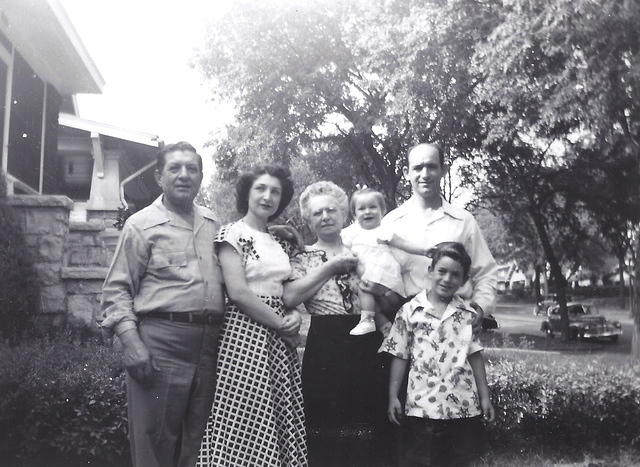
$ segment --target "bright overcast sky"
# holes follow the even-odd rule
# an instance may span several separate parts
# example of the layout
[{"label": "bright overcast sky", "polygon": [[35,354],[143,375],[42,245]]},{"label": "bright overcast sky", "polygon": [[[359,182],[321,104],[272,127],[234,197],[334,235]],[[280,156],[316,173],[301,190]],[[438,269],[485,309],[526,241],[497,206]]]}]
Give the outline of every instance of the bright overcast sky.
[{"label": "bright overcast sky", "polygon": [[223,13],[228,2],[209,0],[162,1],[158,0],[60,0],[90,55],[101,73],[106,83],[100,95],[77,95],[80,117],[157,135],[167,143],[183,140],[190,141],[205,158],[205,172],[211,173],[211,150],[203,147],[204,143],[224,128],[224,124],[230,119],[231,109],[209,101],[210,95],[199,73],[189,65],[195,50],[203,45],[206,27],[209,22]]}]

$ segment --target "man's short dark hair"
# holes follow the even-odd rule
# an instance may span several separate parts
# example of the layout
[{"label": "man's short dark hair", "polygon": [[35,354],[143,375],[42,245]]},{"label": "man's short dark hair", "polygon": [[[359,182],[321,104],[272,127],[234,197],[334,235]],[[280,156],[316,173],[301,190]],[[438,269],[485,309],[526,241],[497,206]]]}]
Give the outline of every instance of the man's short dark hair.
[{"label": "man's short dark hair", "polygon": [[438,152],[441,168],[445,168],[444,152],[442,147],[437,143],[419,143],[412,146],[407,150],[406,155],[406,161],[407,167],[409,164],[409,156],[411,152],[415,149],[420,146],[426,145],[435,148]]},{"label": "man's short dark hair", "polygon": [[290,171],[285,167],[269,164],[265,164],[256,166],[241,174],[236,183],[236,207],[238,212],[243,215],[247,214],[249,193],[252,186],[256,179],[262,175],[267,174],[276,178],[280,181],[282,188],[282,192],[280,202],[278,208],[274,214],[267,219],[270,221],[275,219],[282,213],[293,197],[294,187]]},{"label": "man's short dark hair", "polygon": [[178,151],[191,152],[198,156],[198,163],[201,173],[203,168],[202,157],[198,154],[196,150],[190,143],[183,141],[172,144],[165,145],[161,147],[156,157],[156,169],[161,173],[166,163],[166,155],[173,152]]}]

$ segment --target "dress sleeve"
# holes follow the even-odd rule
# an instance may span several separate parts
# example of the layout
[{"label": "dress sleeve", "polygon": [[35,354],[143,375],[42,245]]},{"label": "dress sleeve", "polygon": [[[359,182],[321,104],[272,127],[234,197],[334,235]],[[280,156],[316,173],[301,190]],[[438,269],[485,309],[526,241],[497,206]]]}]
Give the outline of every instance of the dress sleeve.
[{"label": "dress sleeve", "polygon": [[308,256],[305,251],[301,251],[294,255],[290,260],[292,271],[290,278],[290,280],[296,280],[306,275],[308,267]]}]

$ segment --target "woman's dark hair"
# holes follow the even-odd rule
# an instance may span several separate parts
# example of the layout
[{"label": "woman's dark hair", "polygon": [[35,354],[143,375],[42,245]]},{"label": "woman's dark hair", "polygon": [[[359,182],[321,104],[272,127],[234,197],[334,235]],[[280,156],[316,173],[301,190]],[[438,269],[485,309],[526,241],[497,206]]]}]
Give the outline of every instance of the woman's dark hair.
[{"label": "woman's dark hair", "polygon": [[432,262],[428,269],[432,270],[442,257],[448,257],[459,263],[463,267],[464,279],[468,278],[471,265],[471,259],[463,245],[457,242],[442,242],[429,250],[428,256],[432,258]]},{"label": "woman's dark hair", "polygon": [[256,166],[241,174],[236,183],[236,207],[238,212],[243,215],[247,214],[249,193],[256,179],[262,175],[267,174],[276,178],[280,181],[282,188],[282,192],[280,202],[278,208],[274,214],[268,218],[269,222],[279,216],[290,202],[293,196],[294,188],[289,169],[281,166],[269,164],[265,164]]}]

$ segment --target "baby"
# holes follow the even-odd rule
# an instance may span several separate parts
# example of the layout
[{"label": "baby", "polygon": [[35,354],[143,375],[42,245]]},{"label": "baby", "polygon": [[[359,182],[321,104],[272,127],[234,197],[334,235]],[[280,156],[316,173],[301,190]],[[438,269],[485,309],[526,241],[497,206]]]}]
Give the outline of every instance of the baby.
[{"label": "baby", "polygon": [[[343,243],[359,258],[358,274],[362,280],[373,284],[374,288],[381,287],[384,294],[391,290],[405,298],[405,293],[400,266],[390,247],[398,248],[408,253],[426,255],[426,249],[418,245],[414,245],[380,226],[382,218],[386,212],[386,205],[384,197],[381,192],[368,188],[362,188],[353,193],[350,202],[351,213],[356,220],[355,224],[343,230],[342,237]],[[350,331],[350,335],[362,335],[376,331],[375,315],[380,312],[374,295],[367,292],[360,291],[361,317],[358,325]]]}]

